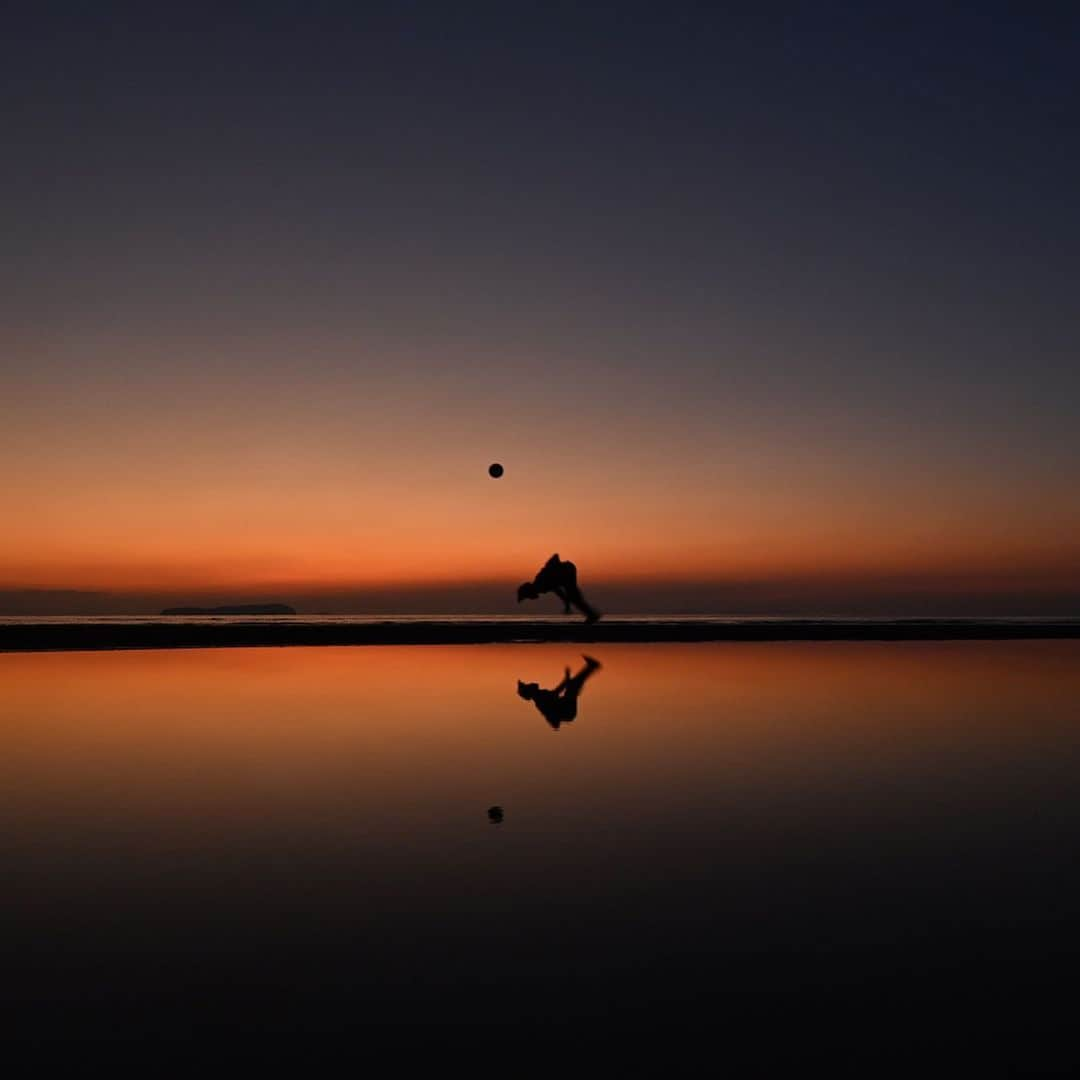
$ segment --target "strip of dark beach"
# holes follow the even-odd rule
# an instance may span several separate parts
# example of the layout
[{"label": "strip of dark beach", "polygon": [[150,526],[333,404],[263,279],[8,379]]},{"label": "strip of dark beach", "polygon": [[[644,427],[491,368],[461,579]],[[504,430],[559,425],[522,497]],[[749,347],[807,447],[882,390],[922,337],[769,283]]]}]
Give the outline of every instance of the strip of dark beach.
[{"label": "strip of dark beach", "polygon": [[1080,620],[1058,620],[820,620],[610,619],[591,625],[574,622],[433,618],[421,620],[397,620],[353,622],[284,621],[176,622],[60,622],[36,623],[0,622],[0,652],[282,646],[419,645],[562,642],[584,644],[613,643],[801,641],[890,641],[1080,639]]}]

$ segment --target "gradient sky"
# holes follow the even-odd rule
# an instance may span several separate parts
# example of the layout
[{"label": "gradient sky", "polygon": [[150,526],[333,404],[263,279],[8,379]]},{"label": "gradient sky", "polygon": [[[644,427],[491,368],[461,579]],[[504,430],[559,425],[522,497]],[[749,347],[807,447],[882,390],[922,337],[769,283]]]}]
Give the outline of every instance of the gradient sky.
[{"label": "gradient sky", "polygon": [[1026,5],[764,5],[741,17],[712,4],[264,4],[248,6],[36,5],[5,17],[0,76],[5,167],[0,173],[0,611],[150,610],[167,599],[284,599],[308,610],[500,610],[553,550],[577,561],[583,584],[606,610],[934,613],[1080,611],[1080,208],[1080,13],[1032,14]]}]

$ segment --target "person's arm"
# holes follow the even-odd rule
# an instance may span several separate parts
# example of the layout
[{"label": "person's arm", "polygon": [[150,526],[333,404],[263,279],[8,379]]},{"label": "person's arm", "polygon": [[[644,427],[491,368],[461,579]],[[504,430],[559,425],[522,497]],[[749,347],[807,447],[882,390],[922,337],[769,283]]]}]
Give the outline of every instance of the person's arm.
[{"label": "person's arm", "polygon": [[595,622],[600,618],[600,614],[593,609],[584,598],[579,589],[575,587],[572,591],[572,604],[579,609],[589,622]]},{"label": "person's arm", "polygon": [[560,586],[555,586],[550,590],[564,603],[564,614],[571,614],[571,602],[565,590]]}]

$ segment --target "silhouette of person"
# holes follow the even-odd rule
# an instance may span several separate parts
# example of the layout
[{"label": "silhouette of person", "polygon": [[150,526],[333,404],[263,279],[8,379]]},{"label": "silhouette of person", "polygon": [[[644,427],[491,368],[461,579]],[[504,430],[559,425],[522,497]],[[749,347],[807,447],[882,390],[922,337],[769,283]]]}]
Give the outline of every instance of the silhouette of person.
[{"label": "silhouette of person", "polygon": [[577,714],[577,700],[587,679],[602,666],[598,660],[588,656],[582,656],[586,663],[576,675],[571,676],[570,668],[566,666],[564,679],[554,689],[543,689],[536,683],[525,683],[518,680],[518,693],[520,697],[533,703],[554,730],[558,730],[560,724],[574,720]]},{"label": "silhouette of person", "polygon": [[563,601],[565,614],[570,614],[572,605],[580,610],[585,617],[586,623],[593,623],[602,616],[588,604],[577,585],[577,571],[574,562],[561,560],[557,552],[544,565],[531,582],[522,583],[517,589],[517,599],[519,603],[524,599],[536,599],[543,592],[552,592]]}]

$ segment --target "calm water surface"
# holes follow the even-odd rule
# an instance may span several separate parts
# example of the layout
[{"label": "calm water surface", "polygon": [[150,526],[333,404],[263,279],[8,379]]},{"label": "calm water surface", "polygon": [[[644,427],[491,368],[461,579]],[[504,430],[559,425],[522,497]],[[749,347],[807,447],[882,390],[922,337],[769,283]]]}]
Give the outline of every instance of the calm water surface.
[{"label": "calm water surface", "polygon": [[564,644],[0,655],[2,857],[5,868],[5,1012],[24,1033],[105,1035],[241,1030],[337,1032],[368,1023],[561,1026],[780,1018],[859,1007],[902,1012],[910,1029],[948,1010],[1064,1024],[1058,981],[1070,976],[1080,934],[1080,643],[598,645],[595,670]]}]

